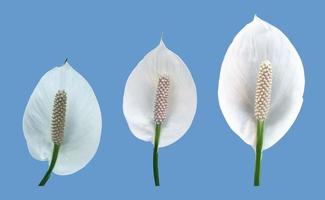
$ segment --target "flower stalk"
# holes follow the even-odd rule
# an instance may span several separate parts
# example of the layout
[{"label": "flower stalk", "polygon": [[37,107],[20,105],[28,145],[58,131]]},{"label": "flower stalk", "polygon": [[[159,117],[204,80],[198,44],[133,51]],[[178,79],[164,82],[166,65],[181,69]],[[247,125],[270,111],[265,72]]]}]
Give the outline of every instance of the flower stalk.
[{"label": "flower stalk", "polygon": [[260,184],[261,167],[262,151],[263,144],[264,126],[264,121],[257,121],[257,134],[256,151],[255,165],[254,182],[254,186],[259,186]]},{"label": "flower stalk", "polygon": [[51,162],[49,167],[46,173],[41,181],[40,180],[39,186],[45,186],[45,185],[49,179],[52,172],[55,166],[57,159],[60,147],[60,145],[54,144],[52,156]]},{"label": "flower stalk", "polygon": [[154,178],[155,186],[160,186],[159,176],[159,172],[158,157],[158,152],[159,142],[161,126],[160,124],[156,124],[155,131],[154,149],[153,152],[153,168]]}]

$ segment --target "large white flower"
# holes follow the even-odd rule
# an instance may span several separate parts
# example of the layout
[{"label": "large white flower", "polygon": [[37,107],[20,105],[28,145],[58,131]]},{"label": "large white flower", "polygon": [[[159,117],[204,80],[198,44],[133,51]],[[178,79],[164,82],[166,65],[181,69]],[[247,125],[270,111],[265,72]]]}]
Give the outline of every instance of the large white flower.
[{"label": "large white flower", "polygon": [[101,133],[102,124],[100,108],[95,95],[91,87],[85,79],[66,62],[63,66],[54,68],[47,72],[41,79],[34,90],[30,98],[25,111],[23,119],[23,128],[24,134],[30,154],[36,159],[42,161],[49,161],[50,166],[48,171],[39,185],[44,186],[50,176],[52,169],[55,174],[62,175],[68,175],[76,172],[84,167],[92,159],[96,152],[99,144]]},{"label": "large white flower", "polygon": [[179,140],[186,132],[189,128],[195,115],[197,102],[196,87],[190,72],[184,62],[176,54],[169,50],[161,40],[160,44],[146,55],[138,64],[132,72],[127,81],[123,101],[123,111],[130,129],[135,136],[140,139],[154,144],[154,153],[153,158],[155,181],[156,185],[159,185],[158,168],[157,164],[158,160],[157,156],[158,147],[165,147]]},{"label": "large white flower", "polygon": [[296,50],[287,37],[277,28],[255,16],[253,21],[245,26],[236,36],[227,51],[222,64],[220,75],[218,94],[220,107],[225,118],[229,126],[239,137],[256,150],[256,158],[255,185],[259,185],[259,164],[261,157],[262,151],[272,146],[284,136],[292,125],[297,117],[302,105],[305,81],[303,65],[299,56]]}]

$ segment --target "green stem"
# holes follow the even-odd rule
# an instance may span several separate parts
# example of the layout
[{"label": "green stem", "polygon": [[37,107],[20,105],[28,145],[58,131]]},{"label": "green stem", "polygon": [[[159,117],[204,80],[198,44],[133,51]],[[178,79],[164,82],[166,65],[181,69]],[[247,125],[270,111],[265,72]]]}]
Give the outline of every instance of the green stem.
[{"label": "green stem", "polygon": [[60,145],[54,144],[54,146],[52,156],[51,162],[49,167],[48,170],[39,184],[39,186],[45,186],[46,183],[50,177],[51,174],[54,168],[55,164],[56,163],[59,151]]},{"label": "green stem", "polygon": [[254,186],[259,186],[260,184],[261,165],[262,153],[263,142],[264,126],[264,121],[259,121],[258,119],[257,124],[257,131],[256,148],[256,154],[255,167],[254,182]]},{"label": "green stem", "polygon": [[154,147],[153,154],[153,170],[154,176],[155,186],[160,186],[159,179],[158,161],[158,152],[159,142],[161,126],[160,124],[156,124],[155,131]]}]

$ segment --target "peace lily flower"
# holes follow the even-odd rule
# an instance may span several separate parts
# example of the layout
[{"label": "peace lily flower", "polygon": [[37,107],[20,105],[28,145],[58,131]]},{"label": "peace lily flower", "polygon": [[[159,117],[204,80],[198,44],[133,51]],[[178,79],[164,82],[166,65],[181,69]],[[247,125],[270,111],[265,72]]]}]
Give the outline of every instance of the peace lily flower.
[{"label": "peace lily flower", "polygon": [[253,21],[244,27],[236,36],[227,51],[222,64],[219,83],[218,96],[221,110],[230,128],[245,142],[253,147],[256,153],[254,184],[255,186],[259,185],[262,151],[268,149],[276,143],[285,135],[296,119],[303,103],[304,83],[305,85],[303,64],[296,50],[289,40],[280,30],[255,16]]},{"label": "peace lily flower", "polygon": [[174,53],[166,47],[162,40],[159,45],[145,56],[137,65],[130,75],[126,83],[123,101],[123,111],[129,127],[132,133],[138,138],[144,141],[152,142],[154,146],[153,155],[153,166],[155,185],[159,187],[158,156],[158,148],[164,147],[170,145],[180,139],[186,132],[189,128],[195,115],[197,102],[196,87],[190,72],[184,62]]},{"label": "peace lily flower", "polygon": [[30,154],[37,160],[49,162],[49,169],[39,184],[39,186],[44,186],[51,175],[52,171],[58,175],[67,175],[75,173],[87,165],[88,162],[92,159],[96,152],[99,144],[102,124],[100,108],[95,95],[91,87],[85,79],[66,62],[63,66],[54,68],[47,72],[41,79],[34,90],[30,98],[25,111],[23,119],[23,128],[24,134]]}]

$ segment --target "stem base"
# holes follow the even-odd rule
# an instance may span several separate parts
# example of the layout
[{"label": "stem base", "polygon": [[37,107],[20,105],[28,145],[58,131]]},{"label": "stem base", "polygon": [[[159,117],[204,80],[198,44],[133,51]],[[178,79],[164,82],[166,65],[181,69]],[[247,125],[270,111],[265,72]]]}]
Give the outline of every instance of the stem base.
[{"label": "stem base", "polygon": [[261,167],[262,151],[263,144],[264,126],[264,121],[259,121],[258,119],[257,124],[257,131],[256,148],[256,154],[255,165],[254,182],[254,186],[259,186],[260,184]]},{"label": "stem base", "polygon": [[58,155],[60,147],[60,145],[56,144],[54,144],[54,146],[52,156],[51,162],[49,167],[48,170],[39,184],[39,186],[45,186],[45,185],[49,179],[54,168],[55,164],[57,160]]},{"label": "stem base", "polygon": [[155,186],[160,186],[159,177],[158,160],[158,152],[159,142],[161,126],[160,124],[156,124],[155,131],[154,147],[153,154],[153,168],[154,178]]}]

